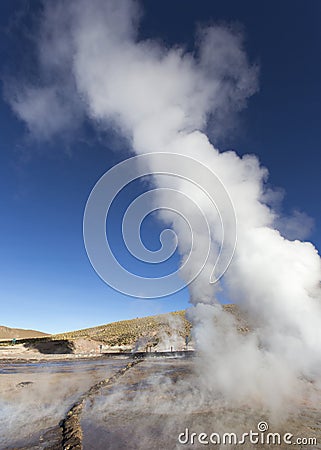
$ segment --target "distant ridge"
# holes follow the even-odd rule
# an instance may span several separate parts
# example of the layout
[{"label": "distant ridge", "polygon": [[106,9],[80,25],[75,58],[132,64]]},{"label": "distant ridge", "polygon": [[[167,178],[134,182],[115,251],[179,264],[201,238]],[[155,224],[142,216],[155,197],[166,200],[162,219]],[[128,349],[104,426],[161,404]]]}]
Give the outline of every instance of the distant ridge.
[{"label": "distant ridge", "polygon": [[[185,342],[185,337],[190,335],[192,324],[185,318],[185,310],[168,313],[115,322],[90,328],[83,329],[54,335],[50,336],[50,339],[76,339],[83,338],[101,342],[109,346],[134,345],[137,340],[143,338],[150,343],[155,344],[161,339],[174,333],[178,336]],[[247,325],[240,315],[238,307],[232,304],[223,305],[224,310],[234,315],[237,320],[239,331],[244,332],[248,331]]]},{"label": "distant ridge", "polygon": [[[166,340],[166,336],[171,337],[171,342],[174,335],[184,344],[187,335],[190,339],[192,324],[185,318],[185,310],[162,314],[109,323],[100,326],[51,335],[40,331],[11,328],[4,326],[0,326],[0,340],[3,341],[15,338],[19,340],[36,339],[44,342],[57,341],[75,341],[80,339],[99,342],[111,347],[124,346],[135,346],[140,339],[142,345],[150,345],[155,346],[161,341]],[[232,304],[223,305],[223,309],[227,312],[231,313],[235,318],[237,323],[237,327],[240,332],[248,332],[249,330],[247,323],[242,316],[238,307]]]},{"label": "distant ridge", "polygon": [[140,338],[144,337],[148,340],[152,340],[161,332],[172,334],[173,331],[177,331],[182,338],[190,332],[191,325],[185,317],[185,311],[175,311],[177,312],[168,313],[152,316],[120,321],[94,327],[53,335],[50,337],[53,339],[70,339],[85,338],[103,342],[107,345],[111,346],[132,345]]},{"label": "distant ridge", "polygon": [[12,328],[4,326],[0,326],[0,339],[6,340],[15,338],[18,339],[25,338],[44,337],[49,335],[47,334],[39,331],[26,329]]}]

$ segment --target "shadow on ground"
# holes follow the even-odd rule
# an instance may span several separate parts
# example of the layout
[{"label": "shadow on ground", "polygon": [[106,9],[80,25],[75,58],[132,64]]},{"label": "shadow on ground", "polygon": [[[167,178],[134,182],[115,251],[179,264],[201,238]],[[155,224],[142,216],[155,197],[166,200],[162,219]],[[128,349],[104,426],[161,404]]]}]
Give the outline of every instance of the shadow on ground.
[{"label": "shadow on ground", "polygon": [[46,354],[70,354],[74,353],[75,347],[74,342],[67,340],[43,340],[45,341],[36,340],[32,341],[24,342],[24,346],[29,349],[37,350],[41,353]]}]

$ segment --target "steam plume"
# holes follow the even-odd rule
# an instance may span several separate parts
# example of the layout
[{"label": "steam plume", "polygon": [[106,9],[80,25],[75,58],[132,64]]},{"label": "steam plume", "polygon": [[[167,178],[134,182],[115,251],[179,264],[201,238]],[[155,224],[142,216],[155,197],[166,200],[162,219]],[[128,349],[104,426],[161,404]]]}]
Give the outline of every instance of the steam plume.
[{"label": "steam plume", "polygon": [[[43,74],[54,67],[55,77],[42,87],[26,86],[11,98],[12,107],[34,133],[43,128],[52,133],[59,131],[61,113],[70,117],[70,107],[82,99],[82,108],[90,118],[101,126],[111,123],[129,139],[135,153],[161,152],[176,153],[194,157],[213,170],[223,182],[234,204],[238,223],[238,243],[233,261],[224,278],[224,287],[231,300],[241,305],[247,312],[254,329],[248,336],[241,336],[237,333],[232,319],[224,313],[215,298],[218,286],[209,284],[209,271],[216,255],[212,255],[205,270],[190,286],[192,307],[189,315],[194,323],[194,334],[202,356],[201,365],[204,385],[229,400],[242,401],[258,398],[272,409],[280,405],[299,388],[301,375],[316,381],[321,367],[320,257],[311,243],[285,239],[275,227],[281,220],[267,202],[268,192],[265,185],[269,173],[252,154],[240,157],[233,151],[220,153],[203,133],[210,115],[217,129],[222,129],[230,114],[244,107],[248,98],[258,90],[257,67],[250,64],[243,48],[242,35],[222,25],[205,28],[199,33],[194,56],[178,47],[167,49],[158,42],[138,40],[138,28],[141,12],[137,3],[129,0],[91,1],[79,0],[75,2],[47,4],[44,13],[42,39],[39,45],[40,67]],[[217,217],[195,189],[182,180],[154,177],[157,187],[170,184],[201,205],[214,230],[217,224]],[[159,218],[172,225],[179,238],[179,250],[184,261],[185,251],[185,228],[166,211],[159,211]],[[68,96],[73,103],[61,102],[58,86],[68,75]],[[192,231],[199,247],[193,256],[195,266],[204,249],[202,238],[196,229]],[[44,105],[49,95],[47,114],[35,105]],[[182,202],[182,212],[189,207]],[[157,171],[157,166],[152,165],[151,170]]]}]

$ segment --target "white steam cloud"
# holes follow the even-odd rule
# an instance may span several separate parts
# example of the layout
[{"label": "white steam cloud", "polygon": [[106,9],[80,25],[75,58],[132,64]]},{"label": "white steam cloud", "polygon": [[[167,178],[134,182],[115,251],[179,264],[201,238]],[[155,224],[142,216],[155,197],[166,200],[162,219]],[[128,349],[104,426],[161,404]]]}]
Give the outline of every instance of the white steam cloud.
[{"label": "white steam cloud", "polygon": [[[39,45],[39,59],[44,81],[43,86],[25,86],[11,97],[11,105],[33,133],[46,137],[61,131],[71,119],[76,105],[100,126],[112,124],[129,139],[136,155],[151,152],[173,152],[193,157],[212,169],[223,182],[234,204],[237,218],[238,243],[233,261],[224,278],[224,288],[232,301],[238,303],[247,312],[253,331],[244,336],[236,332],[234,320],[225,313],[215,299],[215,291],[220,287],[209,283],[210,265],[190,286],[192,307],[189,315],[194,323],[194,335],[201,354],[200,373],[205,387],[233,402],[251,400],[256,401],[273,410],[299,391],[301,376],[317,381],[321,366],[320,258],[312,243],[288,240],[276,229],[276,223],[294,240],[298,222],[305,218],[296,213],[296,221],[282,219],[266,202],[270,192],[264,187],[269,173],[254,156],[239,157],[234,151],[221,153],[215,149],[204,133],[209,116],[218,130],[222,129],[230,114],[245,107],[247,98],[258,90],[257,67],[250,64],[244,51],[241,34],[223,26],[212,26],[199,32],[195,54],[190,54],[178,47],[167,49],[158,42],[138,40],[137,31],[141,14],[138,4],[130,0],[94,1],[78,1],[46,3]],[[217,218],[198,194],[185,181],[154,177],[158,188],[170,184],[200,204],[214,229]],[[179,238],[179,249],[184,260],[185,228],[166,211],[159,211],[160,218],[172,225]],[[195,229],[194,238],[199,244],[199,255],[204,251],[202,238]],[[196,250],[194,265],[198,264]],[[189,207],[182,202],[181,209]],[[149,169],[157,171],[156,166]]]}]

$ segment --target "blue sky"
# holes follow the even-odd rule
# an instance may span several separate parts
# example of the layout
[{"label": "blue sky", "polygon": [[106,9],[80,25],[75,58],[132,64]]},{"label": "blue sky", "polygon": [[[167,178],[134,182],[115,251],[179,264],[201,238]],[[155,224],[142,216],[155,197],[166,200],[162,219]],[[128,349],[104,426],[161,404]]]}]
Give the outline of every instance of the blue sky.
[{"label": "blue sky", "polygon": [[[0,278],[1,325],[39,329],[50,333],[92,326],[113,321],[187,308],[188,302],[187,289],[169,298],[150,300],[129,298],[111,289],[97,275],[91,266],[85,251],[82,233],[83,211],[91,190],[103,173],[130,154],[126,141],[111,129],[99,132],[86,120],[76,132],[44,142],[31,138],[25,125],[12,111],[5,98],[5,89],[1,90],[0,106],[1,131],[0,152],[1,196]],[[289,214],[294,210],[303,211],[315,220],[309,239],[321,250],[320,222],[321,214],[320,190],[321,142],[320,113],[321,96],[320,23],[321,6],[319,1],[286,1],[280,2],[232,1],[170,2],[166,0],[161,2],[143,2],[144,16],[140,29],[141,38],[157,38],[169,45],[180,44],[192,49],[194,32],[199,23],[223,22],[236,23],[242,28],[246,38],[246,50],[252,60],[257,61],[260,67],[260,91],[249,100],[248,107],[235,118],[234,128],[215,141],[221,150],[235,149],[239,154],[255,153],[270,172],[269,183],[285,190],[284,212]],[[0,3],[1,53],[0,64],[2,87],[9,77],[26,76],[35,69],[30,64],[34,50],[32,43],[41,3],[18,0],[5,0]],[[152,217],[145,225],[145,242],[152,249],[158,247],[158,232],[162,228]],[[117,234],[117,220],[126,202],[124,197],[115,208],[115,247],[121,248]],[[127,199],[141,191],[143,187],[137,183],[131,187]],[[177,264],[177,257],[171,260],[169,267]]]}]

